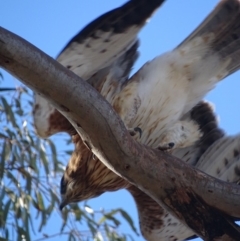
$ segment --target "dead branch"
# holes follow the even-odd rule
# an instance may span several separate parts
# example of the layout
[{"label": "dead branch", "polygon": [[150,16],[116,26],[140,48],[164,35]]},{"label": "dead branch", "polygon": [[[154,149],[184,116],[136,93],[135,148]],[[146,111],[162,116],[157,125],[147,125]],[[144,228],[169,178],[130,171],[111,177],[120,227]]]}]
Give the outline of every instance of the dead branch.
[{"label": "dead branch", "polygon": [[222,182],[197,170],[178,159],[163,152],[143,146],[133,140],[125,128],[123,123],[110,105],[103,99],[99,93],[83,80],[35,47],[23,39],[0,27],[0,65],[32,89],[45,97],[61,111],[71,122],[77,130],[86,144],[100,160],[112,170],[141,189],[193,230],[205,240],[240,240],[240,232],[225,215],[240,217],[240,189],[238,185]]}]

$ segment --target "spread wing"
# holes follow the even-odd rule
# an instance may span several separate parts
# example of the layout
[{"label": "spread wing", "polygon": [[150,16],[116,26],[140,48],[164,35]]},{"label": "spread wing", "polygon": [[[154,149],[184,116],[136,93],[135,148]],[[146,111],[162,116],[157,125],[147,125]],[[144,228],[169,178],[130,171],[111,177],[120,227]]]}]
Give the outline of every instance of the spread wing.
[{"label": "spread wing", "polygon": [[[98,75],[102,76],[103,71],[101,70],[105,68],[105,78],[108,74],[106,70],[110,71],[112,66],[116,67],[117,60],[133,46],[136,44],[138,31],[140,31],[148,19],[158,7],[160,7],[164,0],[131,0],[121,6],[102,15],[89,24],[70,41],[59,55],[57,59],[60,63],[84,79],[87,80],[93,76],[99,79]],[[35,128],[40,137],[47,137],[58,132],[71,130],[71,125],[61,114],[42,97],[37,94],[35,96],[35,104],[33,113]]]},{"label": "spread wing", "polygon": [[[239,182],[240,178],[240,135],[232,136],[226,136],[222,130],[218,127],[218,123],[210,104],[201,102],[190,112],[186,118],[190,118],[194,120],[198,123],[203,134],[201,140],[194,146],[174,151],[172,154],[194,166],[206,173],[224,181],[233,182]],[[128,189],[132,195],[136,203],[138,211],[141,231],[146,240],[154,241],[157,240],[173,240],[180,241],[195,237],[194,233],[175,218],[144,193],[135,187],[131,186]]]},{"label": "spread wing", "polygon": [[[142,134],[139,140],[141,143],[156,148],[161,144],[163,149],[168,146],[172,146],[176,147],[177,142],[182,138],[180,127],[184,124],[178,120],[200,102],[208,92],[214,88],[219,81],[240,68],[240,4],[239,0],[222,0],[217,6],[209,15],[203,23],[181,44],[173,50],[158,56],[152,60],[143,65],[141,69],[135,73],[116,97],[112,105],[124,122],[128,129],[132,129],[138,127],[142,129]],[[174,136],[174,141],[170,141],[169,136],[169,130],[171,139]],[[184,127],[185,135],[189,128]]]},{"label": "spread wing", "polygon": [[132,0],[121,6],[104,14],[90,23],[78,34],[70,41],[56,59],[65,66],[84,79],[88,79],[92,75],[102,68],[110,65],[130,47],[135,41],[138,33],[155,10],[160,7],[164,0]]},{"label": "spread wing", "polygon": [[[239,0],[222,0],[208,16],[176,49],[180,50],[180,54],[189,53],[193,53],[192,58],[197,56],[201,61],[199,66],[192,66],[191,70],[194,81],[191,82],[192,86],[187,105],[185,107],[185,113],[188,111],[214,87],[216,83],[240,69],[240,4]],[[200,78],[209,76],[210,72],[214,73],[208,81],[209,82],[198,81]]]},{"label": "spread wing", "polygon": [[[107,98],[111,99],[117,89],[111,87],[112,81],[121,79],[126,80],[124,74],[120,75],[116,74],[119,66],[117,63],[128,63],[122,57],[126,54],[131,53],[132,48],[136,48],[136,35],[143,25],[146,19],[164,1],[150,1],[132,0],[121,7],[110,12],[104,15],[85,28],[79,35],[82,33],[82,37],[74,37],[59,56],[58,60],[65,66],[90,82],[97,89],[105,95],[111,93]],[[76,148],[72,156],[61,183],[61,193],[63,197],[63,202],[62,207],[70,202],[74,202],[97,196],[106,191],[111,191],[129,187],[131,185],[110,171],[97,159],[93,155],[84,145],[76,134],[75,139]],[[144,209],[139,206],[137,200],[139,200],[140,194],[135,198],[138,207],[142,228],[143,235],[150,240],[160,239],[181,240],[193,234],[192,232],[163,210],[153,202],[151,207],[149,199],[141,200],[141,205],[145,203]],[[217,152],[216,143],[221,142],[224,147],[224,142],[221,141],[223,134],[217,127],[212,119],[214,125],[208,124],[202,124],[202,129],[205,134],[198,144],[189,148],[176,151],[174,154],[180,158],[192,164],[197,165],[204,171],[207,172],[209,163],[208,155],[201,155],[212,148]],[[71,127],[66,128],[67,122],[63,122],[63,126],[58,126],[58,122],[60,122],[61,114],[40,97],[36,95],[36,102],[34,115],[36,128],[39,134],[44,137],[63,130],[67,130]],[[223,172],[227,173],[238,165],[237,157],[234,144],[231,144],[223,154],[228,156],[228,163],[236,163],[223,166],[226,170]],[[144,16],[140,22],[131,22],[132,14],[137,12],[139,16]],[[55,127],[49,123],[52,116],[55,116],[59,115]],[[122,25],[124,27],[119,27],[115,17],[118,21],[118,16],[125,23],[130,21],[130,24]],[[157,4],[152,7],[152,11],[148,10],[148,16],[140,13],[152,5],[150,3]],[[152,216],[152,210],[146,211],[148,207],[160,211],[156,215]],[[211,170],[218,170],[219,163],[217,160]],[[125,65],[128,73],[132,65],[131,60],[130,63]],[[235,153],[233,159],[226,153]],[[233,179],[237,179],[237,171],[230,175],[235,175]],[[149,225],[153,223],[160,223],[157,226]],[[114,41],[120,40],[116,47]],[[189,118],[199,119],[193,115]],[[114,27],[108,27],[113,22]],[[136,55],[133,54],[133,63]],[[219,172],[216,176],[222,177]],[[99,22],[103,22],[102,26]],[[109,49],[105,48],[109,45]],[[199,118],[200,126],[201,122]]]}]

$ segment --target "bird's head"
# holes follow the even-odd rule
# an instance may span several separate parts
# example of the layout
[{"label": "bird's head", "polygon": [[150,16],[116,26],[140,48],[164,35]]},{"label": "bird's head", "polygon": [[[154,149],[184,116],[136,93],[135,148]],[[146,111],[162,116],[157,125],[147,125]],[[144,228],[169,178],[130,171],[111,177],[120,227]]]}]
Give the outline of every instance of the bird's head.
[{"label": "bird's head", "polygon": [[126,188],[131,185],[125,180],[118,176],[104,165],[101,161],[97,159],[91,151],[87,148],[78,135],[74,136],[75,149],[73,153],[67,166],[61,181],[60,188],[61,195],[62,197],[62,201],[60,205],[60,209],[64,208],[68,204],[85,200],[96,197],[107,191],[115,191],[124,188]]}]

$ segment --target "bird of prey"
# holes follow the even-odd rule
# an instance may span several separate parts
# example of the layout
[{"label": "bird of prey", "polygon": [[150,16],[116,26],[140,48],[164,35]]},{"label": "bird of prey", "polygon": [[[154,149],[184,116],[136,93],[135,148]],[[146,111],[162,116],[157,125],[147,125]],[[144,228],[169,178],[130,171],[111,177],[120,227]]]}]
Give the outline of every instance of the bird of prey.
[{"label": "bird of prey", "polygon": [[[96,197],[108,191],[114,191],[126,188],[132,195],[136,203],[138,211],[141,231],[146,240],[152,241],[163,240],[183,240],[194,235],[193,232],[165,210],[151,198],[143,192],[131,184],[114,173],[101,162],[94,155],[84,144],[77,133],[72,137],[75,144],[75,149],[71,157],[61,182],[61,192],[63,199],[61,208],[72,202],[77,202]],[[198,168],[208,174],[227,182],[238,182],[240,179],[240,135],[234,136],[226,136],[222,130],[218,128],[217,120],[210,105],[206,102],[202,102],[192,109],[187,118],[194,120],[198,123],[203,134],[200,140],[193,146],[174,150],[172,154],[184,161]]]},{"label": "bird of prey", "polygon": [[[137,57],[137,49],[138,45],[137,34],[153,11],[161,5],[163,1],[151,0],[133,0],[120,7],[103,15],[91,23],[76,36],[70,42],[58,57],[58,61],[94,86],[113,106],[123,120],[127,128],[133,133],[140,129],[141,136],[135,135],[138,141],[154,148],[167,149],[175,149],[172,153],[184,151],[185,149],[176,149],[191,145],[183,158],[194,155],[200,150],[193,148],[203,133],[199,131],[199,126],[189,116],[189,112],[215,85],[219,81],[228,75],[238,70],[240,63],[238,59],[240,52],[239,30],[240,10],[240,4],[238,0],[223,0],[198,28],[174,50],[158,57],[144,65],[133,77],[129,78],[131,68]],[[70,162],[62,180],[62,187],[63,205],[72,202],[96,196],[107,190],[110,186],[112,190],[118,190],[120,185],[126,188],[130,185],[106,168],[84,145],[78,135],[74,135],[73,139],[76,144],[76,149],[72,155]],[[71,125],[59,112],[40,96],[36,95],[34,113],[34,119],[36,130],[40,136],[46,137],[63,130],[73,135],[74,131]],[[76,175],[80,170],[84,170],[81,175]],[[84,165],[82,160],[86,160]]]},{"label": "bird of prey", "polygon": [[[199,125],[190,118],[188,118],[188,113],[204,96],[208,91],[214,87],[216,83],[239,68],[240,64],[240,40],[238,36],[240,32],[240,2],[236,0],[225,0],[220,2],[217,6],[196,30],[174,50],[158,57],[143,66],[132,78],[128,79],[130,70],[137,56],[137,52],[138,40],[121,56],[115,60],[113,64],[99,71],[88,80],[115,108],[122,118],[129,129],[139,127],[143,130],[141,138],[137,138],[138,141],[153,148],[160,146],[167,149],[172,142],[177,150],[180,147],[189,146],[200,138]],[[77,183],[76,176],[72,177],[67,177],[69,168],[74,172],[78,170],[78,162],[68,167],[64,177],[69,183],[63,193],[63,199],[69,201],[68,192],[73,192]],[[72,155],[79,155],[79,160],[87,155],[84,150],[84,145],[78,137],[77,138],[78,152]],[[41,118],[35,113],[35,117],[41,123]],[[67,47],[60,56],[64,56]],[[93,184],[85,183],[91,188]],[[49,127],[52,124],[46,120]]]},{"label": "bird of prey", "polygon": [[[240,43],[239,34],[240,4],[238,0],[223,0],[217,6],[195,31],[173,50],[159,56],[147,63],[129,79],[127,75],[118,82],[118,87],[114,89],[111,78],[116,78],[116,65],[119,66],[119,58],[138,42],[136,35],[146,20],[163,1],[158,0],[143,1],[130,1],[121,7],[107,13],[96,19],[75,36],[65,48],[56,60],[86,80],[94,76],[105,68],[114,69],[115,74],[109,74],[105,83],[106,88],[110,88],[112,100],[108,100],[120,116],[128,129],[134,134],[134,130],[140,130],[140,135],[135,137],[141,143],[155,148],[168,149],[183,147],[191,145],[201,137],[198,127],[194,122],[180,119],[189,111],[221,80],[239,69]],[[35,126],[39,135],[45,137],[59,131],[62,123],[54,108],[41,97],[36,95],[34,115]],[[103,96],[110,93],[106,91]],[[126,11],[124,17],[121,15]]]}]

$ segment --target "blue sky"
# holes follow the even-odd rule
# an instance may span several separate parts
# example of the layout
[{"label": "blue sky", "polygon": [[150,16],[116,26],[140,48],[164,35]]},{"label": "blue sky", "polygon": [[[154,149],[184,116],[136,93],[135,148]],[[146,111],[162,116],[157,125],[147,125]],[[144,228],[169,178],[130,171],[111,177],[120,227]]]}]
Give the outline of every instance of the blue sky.
[{"label": "blue sky", "polygon": [[[28,0],[20,1],[9,0],[1,2],[1,9],[0,22],[1,26],[21,36],[54,58],[72,37],[89,22],[101,14],[124,3],[124,0],[90,0],[86,1],[66,0],[59,1],[57,0]],[[204,18],[213,8],[217,4],[218,0],[199,1],[201,0],[168,0],[161,9],[157,12],[140,34],[141,45],[140,48],[140,58],[135,66],[134,71],[138,70],[142,64],[160,54],[173,48],[181,42]],[[238,133],[238,129],[240,118],[240,113],[238,109],[240,98],[239,92],[240,88],[240,73],[236,73],[219,84],[212,92],[207,95],[206,99],[214,103],[216,108],[216,112],[220,117],[220,126],[229,134],[233,134]],[[137,226],[137,214],[134,203],[130,195],[125,191],[118,191],[120,192],[105,194],[89,202],[93,208],[98,209],[102,207],[106,209],[121,207],[128,211],[135,221]],[[4,73],[5,85],[18,85],[18,82],[8,74]],[[131,232],[127,225],[123,225],[121,230],[125,232]],[[144,240],[140,237],[135,238],[139,241]]]}]

